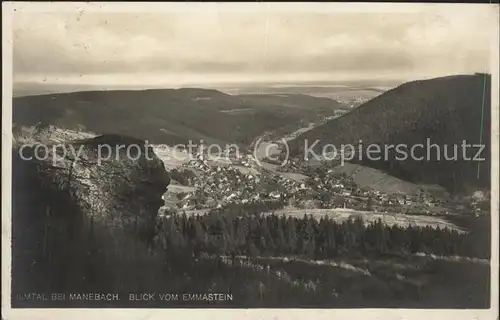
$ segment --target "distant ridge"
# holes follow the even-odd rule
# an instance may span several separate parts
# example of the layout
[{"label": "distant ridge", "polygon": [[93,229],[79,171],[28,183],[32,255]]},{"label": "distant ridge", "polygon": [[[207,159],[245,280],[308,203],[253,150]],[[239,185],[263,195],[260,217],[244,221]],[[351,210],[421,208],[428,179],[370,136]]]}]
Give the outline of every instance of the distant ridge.
[{"label": "distant ridge", "polygon": [[302,124],[317,121],[333,114],[335,110],[346,106],[332,99],[307,96],[293,98],[270,95],[264,98],[260,95],[247,95],[243,96],[229,95],[213,89],[183,88],[177,89],[122,90],[102,91],[88,91],[20,97],[13,99],[13,122],[18,125],[33,126],[38,124],[55,126],[66,129],[81,127],[85,130],[101,134],[115,134],[131,136],[146,140],[151,143],[172,144],[187,143],[191,140],[195,143],[220,144],[235,143],[246,146],[264,132],[289,127],[292,131]]}]

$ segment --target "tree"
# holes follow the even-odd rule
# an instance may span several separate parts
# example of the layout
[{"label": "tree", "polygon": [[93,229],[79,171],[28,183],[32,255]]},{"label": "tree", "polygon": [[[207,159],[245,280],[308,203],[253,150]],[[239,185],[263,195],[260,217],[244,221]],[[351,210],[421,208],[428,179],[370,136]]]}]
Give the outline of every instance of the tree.
[{"label": "tree", "polygon": [[234,224],[235,222],[235,245],[239,253],[242,253],[244,250],[244,248],[249,231],[249,229],[248,220],[246,219],[240,218],[236,218]]},{"label": "tree", "polygon": [[36,134],[40,134],[50,126],[50,123],[44,120],[40,120],[34,127],[35,131]]},{"label": "tree", "polygon": [[296,253],[298,248],[298,242],[297,244],[298,238],[296,226],[295,219],[289,216],[286,222],[286,230],[285,234],[290,254],[291,253]]},{"label": "tree", "polygon": [[257,257],[259,254],[260,253],[256,246],[255,247],[254,243],[249,243],[248,250],[248,254],[252,257]]},{"label": "tree", "polygon": [[14,123],[12,125],[12,133],[14,137],[20,135],[22,132],[22,126],[18,124]]},{"label": "tree", "polygon": [[367,201],[367,210],[369,211],[373,211],[373,198],[370,196]]},{"label": "tree", "polygon": [[276,249],[280,252],[284,253],[288,253],[289,249],[287,245],[287,242],[285,234],[286,221],[284,217],[282,217],[282,218],[278,220],[276,240]]},{"label": "tree", "polygon": [[180,201],[181,200],[187,195],[185,192],[180,192],[178,194],[177,192],[177,197]]},{"label": "tree", "polygon": [[195,232],[194,239],[193,252],[197,257],[202,251],[206,250],[208,240],[204,229],[202,225],[201,220],[197,217],[194,221],[194,226]]}]

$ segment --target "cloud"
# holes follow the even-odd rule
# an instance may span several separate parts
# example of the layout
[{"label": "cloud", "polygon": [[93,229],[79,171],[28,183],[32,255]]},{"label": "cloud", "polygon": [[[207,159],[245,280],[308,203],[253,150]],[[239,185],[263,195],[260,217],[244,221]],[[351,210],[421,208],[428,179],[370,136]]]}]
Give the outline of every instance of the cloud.
[{"label": "cloud", "polygon": [[458,10],[440,10],[428,9],[414,12],[338,13],[264,11],[260,12],[194,11],[176,13],[168,12],[96,12],[46,13],[22,11],[14,15],[13,61],[14,79],[20,81],[60,78],[85,79],[112,79],[113,73],[132,78],[139,74],[148,74],[154,77],[170,77],[181,74],[201,78],[221,74],[242,78],[247,74],[255,79],[261,77],[292,77],[296,74],[329,75],[334,78],[338,75],[355,74],[362,76],[373,74],[405,74],[418,73],[447,74],[488,70],[491,37],[488,32],[495,20],[488,10],[475,6]]}]

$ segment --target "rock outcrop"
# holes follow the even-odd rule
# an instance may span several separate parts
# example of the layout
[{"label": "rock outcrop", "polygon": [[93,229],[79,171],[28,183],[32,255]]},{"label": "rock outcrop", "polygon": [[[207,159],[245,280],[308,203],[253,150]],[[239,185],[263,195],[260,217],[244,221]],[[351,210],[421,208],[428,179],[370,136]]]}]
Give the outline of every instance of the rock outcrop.
[{"label": "rock outcrop", "polygon": [[132,292],[148,286],[148,282],[157,281],[151,274],[161,274],[161,257],[152,253],[158,210],[163,204],[162,196],[165,192],[170,180],[162,162],[142,140],[115,135],[103,135],[92,139],[75,141],[60,145],[23,147],[13,151],[12,163],[13,173],[12,252],[13,292],[76,292],[95,291]]}]

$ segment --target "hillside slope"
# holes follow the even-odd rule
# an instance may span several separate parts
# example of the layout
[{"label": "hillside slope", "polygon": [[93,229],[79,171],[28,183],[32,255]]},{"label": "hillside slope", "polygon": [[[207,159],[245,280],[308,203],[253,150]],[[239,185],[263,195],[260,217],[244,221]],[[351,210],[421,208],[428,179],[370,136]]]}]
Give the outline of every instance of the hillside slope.
[{"label": "hillside slope", "polygon": [[[310,147],[314,141],[319,140],[314,151],[319,154],[325,144],[332,144],[339,148],[343,144],[358,145],[360,140],[365,147],[369,144],[376,144],[380,146],[383,154],[384,146],[405,144],[408,155],[411,147],[417,144],[423,144],[425,148],[415,148],[415,157],[426,156],[427,138],[430,144],[439,144],[441,161],[438,161],[436,148],[430,150],[430,161],[406,160],[397,160],[394,149],[390,150],[387,158],[379,161],[369,160],[363,150],[363,159],[359,162],[359,153],[355,156],[356,162],[383,170],[397,177],[414,182],[440,185],[456,191],[471,186],[488,187],[490,178],[490,132],[491,114],[490,93],[491,77],[483,74],[461,75],[409,82],[391,90],[371,100],[349,113],[303,134],[289,143],[292,155],[303,157],[305,139]],[[463,161],[461,145],[464,140],[471,144],[483,143],[487,146],[481,156],[487,160],[481,162],[478,174],[478,161]],[[453,144],[458,145],[458,161],[444,161],[444,146],[448,146],[448,156],[453,157]],[[470,147],[467,157],[473,157],[479,149]]]},{"label": "hillside slope", "polygon": [[94,91],[21,97],[13,99],[13,120],[16,125],[32,126],[40,122],[54,125],[61,128],[72,129],[83,126],[85,130],[100,133],[111,133],[130,135],[156,143],[165,143],[169,144],[193,142],[198,143],[202,140],[206,143],[239,143],[246,146],[256,137],[264,132],[288,126],[294,127],[332,115],[334,110],[346,107],[332,99],[301,96],[293,98],[276,95],[257,95],[233,96],[214,90],[190,88],[177,89],[146,90],[138,91]]}]

